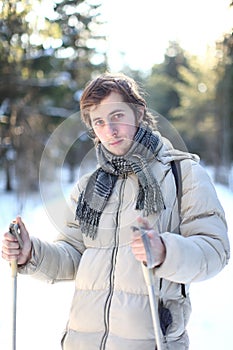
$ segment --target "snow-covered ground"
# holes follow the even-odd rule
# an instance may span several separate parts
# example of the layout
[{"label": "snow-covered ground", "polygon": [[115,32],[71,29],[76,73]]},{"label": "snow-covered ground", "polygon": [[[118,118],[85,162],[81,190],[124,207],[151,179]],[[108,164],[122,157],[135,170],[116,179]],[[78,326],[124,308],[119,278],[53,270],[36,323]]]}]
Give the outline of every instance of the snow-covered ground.
[{"label": "snow-covered ground", "polygon": [[[41,282],[25,276],[18,276],[17,319],[17,350],[59,350],[61,335],[66,323],[73,292],[73,282],[63,283],[53,285]],[[230,259],[228,266],[217,276],[207,281],[191,285],[191,297],[193,310],[188,328],[190,339],[190,350],[233,350],[232,326],[233,304],[233,263]],[[5,350],[11,349],[11,311],[12,299],[11,272],[8,264],[0,258],[0,349]],[[30,232],[34,235],[51,241],[56,235],[56,230],[48,218],[40,199],[37,195],[31,195],[27,201],[23,213],[23,217]],[[0,234],[6,231],[9,223],[18,211],[15,195],[11,194],[6,194],[0,190]],[[233,192],[221,185],[216,185],[216,189],[225,211],[229,229],[229,237],[232,242],[233,218],[232,212],[233,204]]]}]

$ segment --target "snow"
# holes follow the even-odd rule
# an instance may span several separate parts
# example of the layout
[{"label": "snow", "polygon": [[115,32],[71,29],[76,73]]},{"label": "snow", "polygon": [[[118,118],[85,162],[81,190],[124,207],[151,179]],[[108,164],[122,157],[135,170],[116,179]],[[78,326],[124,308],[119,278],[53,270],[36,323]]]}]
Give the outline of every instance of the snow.
[{"label": "snow", "polygon": [[[201,350],[208,349],[215,350],[219,349],[226,350],[232,350],[233,348],[232,326],[233,302],[233,281],[232,277],[233,273],[233,261],[230,259],[229,263],[220,274],[209,280],[196,284],[192,284],[191,288],[192,314],[188,329],[190,340],[190,350]],[[217,192],[219,198],[225,211],[228,227],[229,238],[232,246],[232,240],[233,218],[232,214],[233,202],[233,193],[225,187],[220,185],[215,185]]]},{"label": "snow", "polygon": [[[73,282],[50,284],[35,280],[29,277],[18,275],[17,314],[17,350],[39,350],[43,349],[54,350],[60,350],[60,339],[67,320],[74,288]],[[231,260],[221,273],[210,280],[199,283],[193,284],[190,291],[193,311],[188,327],[190,342],[190,350],[216,350],[220,349],[229,350],[233,349],[232,325],[233,303],[233,264]],[[0,349],[6,350],[11,349],[11,317],[12,297],[11,272],[8,263],[0,258],[0,278],[1,282],[0,293]],[[31,234],[50,241],[54,238],[57,232],[53,224],[49,220],[38,194],[29,195],[24,208],[23,217]],[[14,194],[7,194],[0,190],[0,230],[2,235],[7,229],[9,223],[17,213],[18,208],[17,199]],[[232,241],[233,217],[232,213],[233,201],[233,192],[224,186],[215,184],[218,195],[225,211],[229,229],[229,236]]]}]

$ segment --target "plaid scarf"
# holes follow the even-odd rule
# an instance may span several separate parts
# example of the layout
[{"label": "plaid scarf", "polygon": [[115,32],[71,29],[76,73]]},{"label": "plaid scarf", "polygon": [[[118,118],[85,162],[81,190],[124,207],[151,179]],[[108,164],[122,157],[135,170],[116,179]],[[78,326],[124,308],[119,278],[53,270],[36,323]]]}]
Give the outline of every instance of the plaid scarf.
[{"label": "plaid scarf", "polygon": [[161,211],[164,207],[163,197],[158,182],[152,174],[148,165],[149,161],[155,158],[161,146],[160,137],[150,129],[145,127],[139,127],[137,132],[134,138],[134,142],[128,152],[123,156],[116,156],[110,153],[100,142],[97,147],[97,159],[100,167],[90,176],[86,187],[79,197],[76,212],[76,217],[79,221],[81,232],[95,240],[101,215],[112,193],[114,187],[119,176],[126,176],[130,173],[134,173],[138,177],[139,189],[135,209],[142,211],[144,217],[153,213]]}]

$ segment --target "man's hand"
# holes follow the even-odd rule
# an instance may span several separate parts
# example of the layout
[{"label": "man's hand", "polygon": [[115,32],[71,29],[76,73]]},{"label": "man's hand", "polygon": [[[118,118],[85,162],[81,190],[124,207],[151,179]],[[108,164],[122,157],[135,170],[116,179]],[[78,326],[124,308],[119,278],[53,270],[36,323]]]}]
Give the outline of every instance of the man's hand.
[{"label": "man's hand", "polygon": [[2,257],[6,260],[10,262],[14,260],[17,260],[17,264],[19,265],[23,265],[24,264],[30,259],[31,255],[31,248],[32,246],[30,238],[27,230],[25,226],[20,217],[17,217],[15,221],[16,224],[18,224],[20,232],[21,237],[23,242],[23,246],[21,249],[19,243],[16,237],[11,234],[10,232],[6,232],[3,239],[2,244]]},{"label": "man's hand", "polygon": [[[141,217],[138,217],[137,221],[139,227],[143,227],[143,229],[148,232],[146,232],[150,240],[151,250],[152,255],[154,259],[153,263],[154,267],[161,265],[164,261],[165,260],[166,252],[165,246],[161,239],[159,234],[155,232],[152,228],[151,229],[147,220]],[[147,263],[147,258],[145,248],[139,231],[135,231],[134,233],[133,231],[133,238],[131,246],[132,248],[133,253],[138,261],[145,263]]]}]

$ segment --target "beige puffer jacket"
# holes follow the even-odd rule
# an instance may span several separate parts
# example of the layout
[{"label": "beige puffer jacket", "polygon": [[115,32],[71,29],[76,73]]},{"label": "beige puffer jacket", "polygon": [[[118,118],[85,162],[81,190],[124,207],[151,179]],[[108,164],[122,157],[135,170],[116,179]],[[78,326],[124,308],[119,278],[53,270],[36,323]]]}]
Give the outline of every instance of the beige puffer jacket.
[{"label": "beige puffer jacket", "polygon": [[[74,189],[71,198],[71,209],[67,216],[67,225],[54,244],[44,243],[33,237],[33,259],[21,271],[52,282],[63,280],[75,279],[75,292],[72,303],[69,320],[62,344],[64,350],[155,350],[156,347],[147,290],[142,271],[141,265],[133,256],[130,245],[132,235],[130,227],[136,224],[136,218],[139,214],[135,207],[138,190],[138,182],[135,175],[130,175],[126,178],[119,178],[109,201],[102,214],[97,237],[95,240],[82,236],[78,224],[74,219],[77,200],[87,181],[88,176],[82,178]],[[159,216],[153,214],[148,218],[152,227],[160,233],[166,247],[166,258],[163,264],[154,271],[158,295],[171,312],[173,321],[167,331],[164,349],[175,350],[188,349],[188,338],[186,332],[186,327],[191,310],[188,290],[190,283],[204,280],[218,274],[226,264],[229,258],[229,244],[223,210],[218,200],[213,186],[208,176],[194,156],[170,149],[165,144],[161,149],[155,161],[150,165],[162,189],[166,208]],[[177,209],[176,188],[170,162],[173,158],[181,160],[183,187],[180,230],[181,235],[174,233],[179,225],[179,217]],[[181,291],[181,283],[185,284],[186,298]],[[160,279],[162,279],[162,287],[160,291]]]}]

